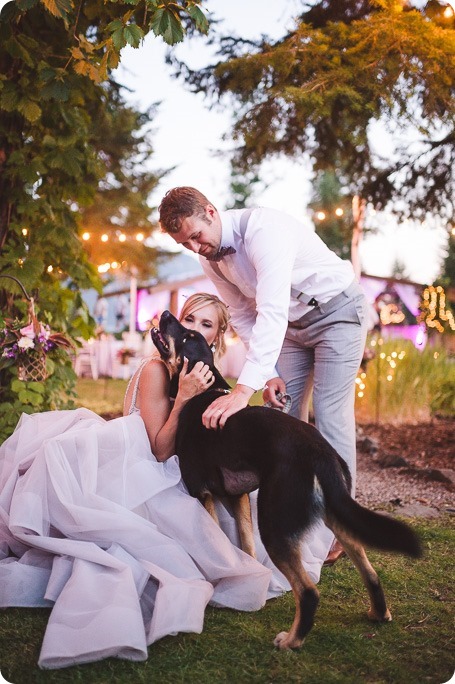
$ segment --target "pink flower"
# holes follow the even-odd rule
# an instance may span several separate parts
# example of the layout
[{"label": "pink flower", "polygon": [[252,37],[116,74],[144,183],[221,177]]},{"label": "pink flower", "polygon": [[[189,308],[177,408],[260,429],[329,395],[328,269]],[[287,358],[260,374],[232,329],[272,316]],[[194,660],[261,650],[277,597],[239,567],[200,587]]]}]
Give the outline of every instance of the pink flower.
[{"label": "pink flower", "polygon": [[[30,323],[29,325],[20,329],[20,334],[24,337],[34,340],[35,336],[35,331],[33,323]],[[42,324],[40,324],[38,334],[42,336],[46,339],[48,338],[49,334]]]},{"label": "pink flower", "polygon": [[20,332],[23,337],[26,337],[33,341],[35,334],[33,323],[30,323],[29,325],[20,329]]}]

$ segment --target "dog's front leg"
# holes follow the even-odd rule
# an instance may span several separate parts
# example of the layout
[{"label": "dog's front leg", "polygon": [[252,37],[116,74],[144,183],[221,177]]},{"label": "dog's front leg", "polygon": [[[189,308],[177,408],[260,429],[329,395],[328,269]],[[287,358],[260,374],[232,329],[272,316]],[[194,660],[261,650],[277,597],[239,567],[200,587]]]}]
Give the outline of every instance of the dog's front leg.
[{"label": "dog's front leg", "polygon": [[234,515],[238,528],[242,550],[254,558],[256,558],[255,543],[254,541],[250,502],[248,494],[244,494],[232,498]]}]

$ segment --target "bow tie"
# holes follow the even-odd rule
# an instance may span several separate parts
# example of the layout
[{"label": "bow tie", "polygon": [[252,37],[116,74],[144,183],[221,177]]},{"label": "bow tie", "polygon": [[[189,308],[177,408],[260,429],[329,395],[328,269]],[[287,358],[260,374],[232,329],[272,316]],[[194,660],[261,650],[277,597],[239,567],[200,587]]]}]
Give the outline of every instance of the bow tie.
[{"label": "bow tie", "polygon": [[228,255],[235,254],[236,252],[235,248],[231,247],[221,247],[214,255],[210,257],[206,257],[208,261],[213,261],[218,262]]}]

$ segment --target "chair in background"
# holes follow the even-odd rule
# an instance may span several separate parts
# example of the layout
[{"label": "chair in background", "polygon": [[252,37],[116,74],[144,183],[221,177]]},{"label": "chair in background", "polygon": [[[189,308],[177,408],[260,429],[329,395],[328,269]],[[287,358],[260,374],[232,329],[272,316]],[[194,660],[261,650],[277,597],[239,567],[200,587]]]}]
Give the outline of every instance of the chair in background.
[{"label": "chair in background", "polygon": [[77,350],[76,357],[74,365],[74,369],[78,377],[82,377],[89,372],[94,380],[98,379],[99,375],[95,340],[84,341],[82,343],[82,347]]}]

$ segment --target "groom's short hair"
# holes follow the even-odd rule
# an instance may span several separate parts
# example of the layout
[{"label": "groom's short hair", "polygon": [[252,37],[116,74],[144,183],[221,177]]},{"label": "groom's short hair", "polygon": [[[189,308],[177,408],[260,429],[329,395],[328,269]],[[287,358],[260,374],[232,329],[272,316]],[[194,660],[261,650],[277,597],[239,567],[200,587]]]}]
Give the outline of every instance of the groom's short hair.
[{"label": "groom's short hair", "polygon": [[211,204],[209,200],[203,194],[193,187],[186,186],[182,186],[171,189],[167,192],[161,202],[159,209],[159,220],[162,230],[168,233],[178,233],[185,218],[195,215],[200,217],[210,223],[205,212],[207,205]]}]

